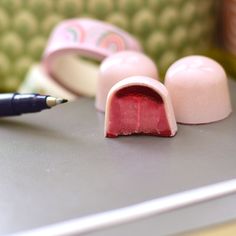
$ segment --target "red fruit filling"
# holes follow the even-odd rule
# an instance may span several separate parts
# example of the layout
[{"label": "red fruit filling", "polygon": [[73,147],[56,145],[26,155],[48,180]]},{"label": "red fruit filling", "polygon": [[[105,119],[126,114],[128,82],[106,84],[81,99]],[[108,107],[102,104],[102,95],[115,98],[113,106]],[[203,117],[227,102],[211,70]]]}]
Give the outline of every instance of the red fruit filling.
[{"label": "red fruit filling", "polygon": [[150,88],[143,86],[131,86],[120,90],[112,97],[110,105],[110,114],[108,122],[108,126],[106,136],[109,137],[115,137],[121,135],[141,134],[145,134],[161,136],[171,136],[171,131],[167,120],[166,113],[163,101],[160,95],[156,92]]}]

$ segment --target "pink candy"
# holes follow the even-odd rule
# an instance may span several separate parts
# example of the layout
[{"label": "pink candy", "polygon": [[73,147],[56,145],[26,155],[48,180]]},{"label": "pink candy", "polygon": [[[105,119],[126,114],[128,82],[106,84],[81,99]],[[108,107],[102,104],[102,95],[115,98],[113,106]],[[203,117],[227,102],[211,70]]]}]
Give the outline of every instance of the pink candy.
[{"label": "pink candy", "polygon": [[166,74],[165,81],[165,85],[170,94],[172,101],[177,122],[188,124],[199,124],[213,122],[226,118],[232,111],[228,87],[226,73],[220,64],[209,58],[202,56],[189,56],[179,60],[171,65]]},{"label": "pink candy", "polygon": [[[62,22],[55,27],[52,33],[43,57],[43,63],[45,71],[62,86],[76,95],[92,95],[96,92],[96,100],[95,105],[98,110],[104,112],[106,109],[105,120],[105,135],[109,137],[142,133],[163,136],[174,136],[177,130],[176,122],[187,124],[200,124],[218,121],[227,117],[232,111],[226,75],[221,65],[209,58],[202,56],[191,56],[183,58],[172,64],[166,73],[164,85],[159,82],[158,71],[153,61],[143,53],[139,42],[133,37],[124,31],[112,25],[100,21],[88,19],[70,19]],[[86,63],[78,62],[75,53],[92,59],[103,60],[99,72],[99,77],[97,82],[97,71],[95,67],[91,70],[91,66]],[[90,73],[85,76],[86,70]]]},{"label": "pink candy", "polygon": [[177,128],[172,106],[168,93],[164,85],[154,79],[144,76],[135,76],[124,79],[113,86],[108,95],[106,109],[105,132],[105,136],[110,137],[115,137],[120,135],[141,134],[146,134],[160,136],[174,136],[177,130]]},{"label": "pink candy", "polygon": [[131,76],[147,76],[158,80],[158,72],[156,67],[153,61],[148,57],[142,53],[133,51],[123,51],[112,55],[103,61],[100,67],[99,78],[98,78],[96,98],[95,107],[100,111],[105,111],[107,95],[112,87],[114,85],[121,80]]},{"label": "pink candy", "polygon": [[180,123],[191,124],[199,124],[217,121],[225,118],[232,112],[226,75],[224,70],[218,63],[211,59],[203,56],[190,56],[181,59],[171,65],[166,74],[164,85],[159,82],[156,68],[151,60],[141,53],[128,51],[124,51],[113,55],[104,60],[101,66],[96,101],[96,107],[103,112],[106,105],[105,120],[105,136],[110,137],[115,137],[120,135],[143,134],[162,136],[174,136],[177,131],[176,121]]}]

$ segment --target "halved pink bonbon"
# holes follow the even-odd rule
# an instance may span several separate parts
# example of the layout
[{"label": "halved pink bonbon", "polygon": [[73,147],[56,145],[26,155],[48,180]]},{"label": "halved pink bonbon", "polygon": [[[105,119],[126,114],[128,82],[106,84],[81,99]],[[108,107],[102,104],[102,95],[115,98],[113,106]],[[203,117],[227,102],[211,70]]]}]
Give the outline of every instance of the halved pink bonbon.
[{"label": "halved pink bonbon", "polygon": [[110,91],[107,98],[105,118],[105,137],[114,137],[122,135],[141,134],[145,134],[159,136],[174,136],[177,130],[177,127],[171,102],[167,91],[163,84],[151,78],[144,76],[133,76],[123,80],[114,85]]},{"label": "halved pink bonbon", "polygon": [[232,111],[226,74],[223,68],[220,64],[213,60],[204,56],[195,55],[182,58],[171,65],[166,74],[165,81],[165,85],[170,94],[177,122],[188,124],[199,124],[217,121],[226,118]]}]

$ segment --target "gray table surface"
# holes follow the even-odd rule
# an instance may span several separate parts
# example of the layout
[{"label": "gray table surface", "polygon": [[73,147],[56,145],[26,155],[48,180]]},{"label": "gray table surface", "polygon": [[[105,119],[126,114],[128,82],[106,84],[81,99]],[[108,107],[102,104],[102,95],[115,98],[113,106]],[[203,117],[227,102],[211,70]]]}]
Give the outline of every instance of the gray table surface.
[{"label": "gray table surface", "polygon": [[[0,235],[9,234],[91,214],[126,206],[155,198],[236,177],[236,114],[234,113],[228,118],[220,122],[205,125],[193,126],[178,125],[178,134],[173,138],[166,138],[143,136],[133,136],[114,139],[103,138],[103,130],[104,118],[103,114],[96,112],[93,105],[93,100],[84,98],[40,113],[11,118],[0,119]],[[141,235],[164,235],[177,233],[236,218],[236,194],[227,197],[136,222],[102,231],[90,234],[94,236]],[[234,111],[236,106],[236,83],[231,81],[230,86]]]}]

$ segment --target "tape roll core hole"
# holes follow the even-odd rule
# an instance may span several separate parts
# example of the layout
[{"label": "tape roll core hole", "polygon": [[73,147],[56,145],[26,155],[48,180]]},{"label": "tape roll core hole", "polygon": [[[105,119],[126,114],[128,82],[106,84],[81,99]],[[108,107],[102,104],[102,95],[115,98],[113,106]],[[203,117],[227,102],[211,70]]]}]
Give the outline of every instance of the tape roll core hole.
[{"label": "tape roll core hole", "polygon": [[53,75],[60,84],[67,89],[76,94],[79,95],[94,97],[96,93],[98,75],[99,67],[99,60],[95,60],[85,56],[81,56],[77,54],[64,54],[66,55],[55,56],[53,61],[51,65],[51,70],[53,71]]}]

